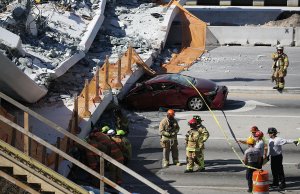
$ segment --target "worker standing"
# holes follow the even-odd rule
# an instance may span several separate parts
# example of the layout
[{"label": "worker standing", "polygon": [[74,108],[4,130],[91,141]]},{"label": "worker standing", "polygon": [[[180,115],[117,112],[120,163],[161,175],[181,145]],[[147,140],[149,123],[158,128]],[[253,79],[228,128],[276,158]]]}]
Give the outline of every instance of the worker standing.
[{"label": "worker standing", "polygon": [[287,69],[289,65],[289,63],[288,56],[283,52],[284,48],[283,46],[279,45],[278,44],[276,48],[277,50],[278,51],[272,54],[272,58],[274,61],[272,66],[273,72],[272,77],[272,81],[275,81],[276,85],[272,88],[281,91],[283,90],[285,85],[285,81],[284,79],[287,73]]},{"label": "worker standing", "polygon": [[266,158],[267,156],[267,151],[265,149],[265,144],[263,140],[264,135],[262,131],[257,131],[255,135],[255,139],[256,143],[254,148],[258,149],[260,152],[260,162],[258,168],[261,169],[263,164],[263,158]]},{"label": "worker standing", "polygon": [[206,142],[210,135],[208,131],[204,125],[203,126],[202,121],[203,121],[200,116],[196,115],[194,115],[193,118],[195,118],[197,122],[198,131],[200,135],[199,142],[199,146],[200,150],[197,159],[197,163],[199,166],[199,167],[198,171],[202,171],[205,170],[204,154],[204,150],[205,148],[204,143]]},{"label": "worker standing", "polygon": [[198,130],[197,124],[197,120],[194,118],[188,122],[188,123],[190,127],[190,130],[187,132],[185,140],[186,142],[186,150],[187,162],[187,166],[185,172],[186,173],[188,173],[193,172],[193,168],[195,164],[198,165],[198,169],[196,171],[202,170],[201,169],[200,165],[199,167],[199,162],[196,161],[199,159],[200,151],[200,144],[203,142],[200,142],[200,133]]},{"label": "worker standing", "polygon": [[[294,140],[288,140],[278,137],[277,136],[278,132],[276,128],[272,127],[271,126],[268,130],[269,137],[270,137],[268,145],[269,149],[268,150],[268,159],[270,156],[271,160],[271,169],[273,177],[273,184],[270,185],[274,187],[275,187],[279,186],[280,189],[284,189],[286,187],[284,171],[282,163],[283,159],[282,150],[282,145],[294,143],[296,145],[298,145],[298,140],[292,141]],[[280,185],[279,184],[280,181]]]},{"label": "worker standing", "polygon": [[175,111],[171,109],[170,108],[167,112],[167,116],[160,122],[159,128],[160,136],[161,136],[160,143],[163,149],[163,157],[162,166],[163,168],[167,168],[169,164],[169,157],[171,151],[172,155],[173,163],[179,166],[180,166],[180,163],[178,159],[178,149],[177,132],[178,134],[180,128],[177,121],[174,117],[175,117]]},{"label": "worker standing", "polygon": [[122,152],[124,159],[124,164],[127,165],[131,159],[132,151],[131,144],[129,140],[125,137],[125,132],[122,130],[117,130],[117,131],[116,135],[112,138],[118,145]]},{"label": "worker standing", "polygon": [[[117,143],[113,140],[113,136],[115,135],[115,131],[111,129],[107,132],[107,134],[111,140],[111,151],[110,156],[117,161],[123,165],[124,159],[122,152]],[[110,163],[109,168],[111,179],[111,180],[119,185],[123,184],[122,183],[122,170],[116,166],[114,164]]]},{"label": "worker standing", "polygon": [[[96,128],[94,128],[87,138],[87,143],[88,143],[101,151],[108,155],[110,155],[111,149],[111,141],[109,137],[104,133],[98,129]],[[99,156],[95,153],[89,150],[86,151],[88,166],[97,171],[99,171]]]},{"label": "worker standing", "polygon": [[[255,145],[255,140],[252,138],[248,138],[246,142],[248,146],[248,148],[245,152],[244,155],[244,159],[243,161],[245,165],[249,166],[247,169],[246,174],[246,178],[248,182],[248,188],[247,192],[252,192],[253,185],[252,178],[253,173],[255,170],[255,168],[258,168],[261,162],[261,159],[260,154],[261,156],[260,150],[254,147]],[[254,168],[249,168],[249,167],[253,167]]]}]

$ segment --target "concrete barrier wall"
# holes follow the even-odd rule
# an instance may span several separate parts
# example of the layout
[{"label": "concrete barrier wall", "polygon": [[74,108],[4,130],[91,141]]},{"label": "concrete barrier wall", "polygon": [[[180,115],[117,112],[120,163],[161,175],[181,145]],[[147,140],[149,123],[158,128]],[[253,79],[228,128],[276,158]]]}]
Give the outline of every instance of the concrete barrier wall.
[{"label": "concrete barrier wall", "polygon": [[[295,46],[300,46],[300,28],[296,28],[295,35],[293,35],[294,31],[292,27],[287,28],[281,27],[249,27],[227,26],[209,26],[207,29],[206,45],[209,46],[228,45],[226,44],[233,45],[231,44],[238,45],[247,46],[268,45],[273,46],[279,44],[286,46],[293,46],[295,41]],[[169,36],[167,41],[167,45],[171,46],[172,45],[180,45],[182,38],[181,28],[180,24],[172,25],[172,32]]]},{"label": "concrete barrier wall", "polygon": [[[258,45],[275,45],[280,44],[286,46],[291,46],[293,43],[293,27],[286,28],[282,27],[249,27],[215,26],[211,26],[207,29],[209,29],[210,33],[214,36],[218,43],[222,45],[230,44],[251,45],[253,46]],[[210,42],[206,43],[210,45]]]}]

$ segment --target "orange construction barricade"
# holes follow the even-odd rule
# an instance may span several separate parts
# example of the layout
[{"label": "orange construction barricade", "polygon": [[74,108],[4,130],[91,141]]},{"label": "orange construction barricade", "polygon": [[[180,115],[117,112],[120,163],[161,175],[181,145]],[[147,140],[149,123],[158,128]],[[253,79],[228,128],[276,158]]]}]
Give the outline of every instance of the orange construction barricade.
[{"label": "orange construction barricade", "polygon": [[252,181],[253,179],[253,194],[269,194],[269,190],[268,175],[268,171],[262,170],[257,170],[253,172]]}]

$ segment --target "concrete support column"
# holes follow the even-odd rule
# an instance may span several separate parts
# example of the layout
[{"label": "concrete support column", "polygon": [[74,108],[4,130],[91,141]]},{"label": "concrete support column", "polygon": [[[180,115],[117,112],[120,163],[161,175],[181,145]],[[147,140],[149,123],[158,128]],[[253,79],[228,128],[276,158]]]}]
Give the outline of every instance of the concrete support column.
[{"label": "concrete support column", "polygon": [[297,0],[287,0],[287,6],[292,7],[298,7],[299,5],[299,1]]},{"label": "concrete support column", "polygon": [[220,0],[220,6],[231,6],[231,0]]},{"label": "concrete support column", "polygon": [[264,6],[265,3],[264,0],[253,0],[253,6]]}]

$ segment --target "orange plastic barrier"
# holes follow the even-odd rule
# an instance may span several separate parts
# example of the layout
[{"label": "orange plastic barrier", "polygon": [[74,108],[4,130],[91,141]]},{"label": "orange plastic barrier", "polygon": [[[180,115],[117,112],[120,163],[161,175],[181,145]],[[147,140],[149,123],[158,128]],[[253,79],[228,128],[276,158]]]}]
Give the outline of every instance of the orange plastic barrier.
[{"label": "orange plastic barrier", "polygon": [[268,194],[269,192],[269,185],[268,181],[269,177],[268,175],[268,171],[263,170],[261,171],[257,170],[253,172],[253,178],[252,176],[253,184],[253,194]]},{"label": "orange plastic barrier", "polygon": [[171,2],[176,5],[181,10],[182,22],[182,49],[180,53],[173,56],[169,63],[162,65],[162,73],[177,73],[187,69],[203,54],[205,50],[206,36],[206,23],[199,19],[195,16],[189,12],[176,1]]}]

